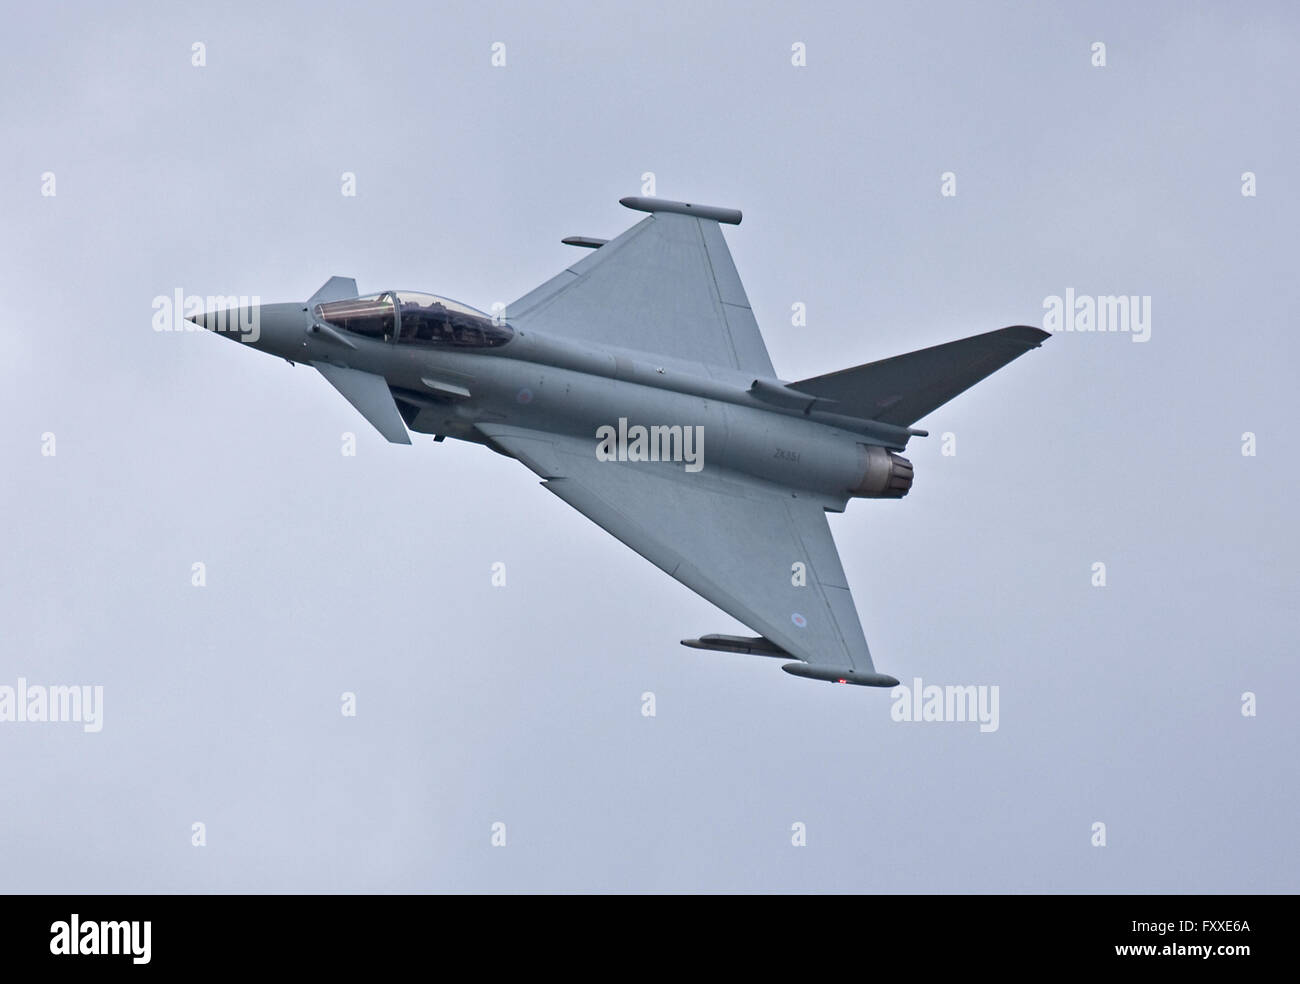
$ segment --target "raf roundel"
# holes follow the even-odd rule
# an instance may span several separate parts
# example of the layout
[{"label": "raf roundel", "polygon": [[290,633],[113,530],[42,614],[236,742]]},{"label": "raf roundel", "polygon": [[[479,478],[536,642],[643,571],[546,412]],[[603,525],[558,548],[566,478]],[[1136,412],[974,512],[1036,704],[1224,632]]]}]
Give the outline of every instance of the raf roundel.
[{"label": "raf roundel", "polygon": [[792,613],[791,620],[794,625],[802,629],[807,626],[807,619],[801,613]]},{"label": "raf roundel", "polygon": [[522,388],[516,395],[516,399],[519,404],[528,404],[532,402],[533,398],[533,394],[531,390],[527,388]]}]

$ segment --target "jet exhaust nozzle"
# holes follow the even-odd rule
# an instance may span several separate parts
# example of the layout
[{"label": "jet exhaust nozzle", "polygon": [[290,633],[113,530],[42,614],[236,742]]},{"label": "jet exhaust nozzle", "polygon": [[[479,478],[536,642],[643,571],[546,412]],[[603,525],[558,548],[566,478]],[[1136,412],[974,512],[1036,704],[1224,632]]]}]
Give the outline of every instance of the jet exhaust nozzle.
[{"label": "jet exhaust nozzle", "polygon": [[881,498],[903,498],[912,486],[914,470],[910,460],[878,446],[863,445],[866,461],[862,477],[850,493],[856,497]]}]

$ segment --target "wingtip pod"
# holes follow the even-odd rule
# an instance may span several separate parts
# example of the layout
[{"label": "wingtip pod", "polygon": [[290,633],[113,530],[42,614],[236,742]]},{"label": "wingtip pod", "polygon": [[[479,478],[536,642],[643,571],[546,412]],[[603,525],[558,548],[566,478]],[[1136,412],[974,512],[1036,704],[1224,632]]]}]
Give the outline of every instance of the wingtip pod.
[{"label": "wingtip pod", "polygon": [[900,682],[892,676],[878,673],[864,673],[846,668],[822,666],[799,662],[782,664],[782,669],[789,674],[805,678],[828,682],[887,688],[899,686]]},{"label": "wingtip pod", "polygon": [[649,197],[628,196],[620,199],[620,204],[630,209],[647,212],[672,212],[710,219],[723,223],[737,225],[741,223],[743,217],[741,210]]}]

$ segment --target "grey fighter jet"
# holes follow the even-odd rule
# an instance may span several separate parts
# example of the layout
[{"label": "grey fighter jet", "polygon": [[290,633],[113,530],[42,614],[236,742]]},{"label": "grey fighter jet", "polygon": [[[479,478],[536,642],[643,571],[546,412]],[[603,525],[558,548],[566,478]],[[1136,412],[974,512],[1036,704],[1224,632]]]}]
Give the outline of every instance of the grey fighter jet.
[{"label": "grey fighter jet", "polygon": [[688,647],[784,658],[784,671],[817,680],[888,688],[899,681],[875,669],[825,514],[843,511],[851,498],[902,498],[913,484],[913,466],[901,455],[919,419],[1046,339],[1047,333],[1027,325],[1010,327],[792,383],[777,378],[719,224],[740,224],[738,210],[648,198],[624,198],[622,205],[650,214],[611,241],[575,236],[563,241],[592,252],[493,316],[440,296],[394,289],[359,296],[354,280],[334,276],[308,301],[204,312],[189,319],[273,355],[314,366],[389,442],[409,444],[411,432],[478,442],[521,462],[553,493],[687,587],[757,633],[754,637],[715,633],[683,641]]}]

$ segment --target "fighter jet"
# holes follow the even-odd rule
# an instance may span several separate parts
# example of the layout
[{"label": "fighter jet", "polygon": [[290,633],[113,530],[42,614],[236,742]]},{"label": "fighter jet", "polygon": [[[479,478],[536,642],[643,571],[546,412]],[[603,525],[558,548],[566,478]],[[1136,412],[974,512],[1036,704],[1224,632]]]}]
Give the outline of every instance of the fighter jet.
[{"label": "fighter jet", "polygon": [[757,633],[753,637],[716,633],[682,641],[687,647],[780,658],[786,672],[814,680],[879,687],[896,687],[898,680],[876,670],[827,520],[854,498],[900,499],[913,485],[913,467],[901,454],[910,438],[928,436],[914,423],[1049,337],[1036,327],[1013,326],[811,378],[786,382],[777,377],[720,227],[741,223],[740,210],[632,196],[620,204],[649,214],[611,241],[577,235],[562,241],[592,252],[493,316],[444,297],[399,289],[359,295],[354,279],[333,276],[307,301],[208,311],[189,319],[264,352],[314,367],[389,442],[411,444],[410,432],[476,442],[519,461],[542,479],[544,487],[678,581]]}]

